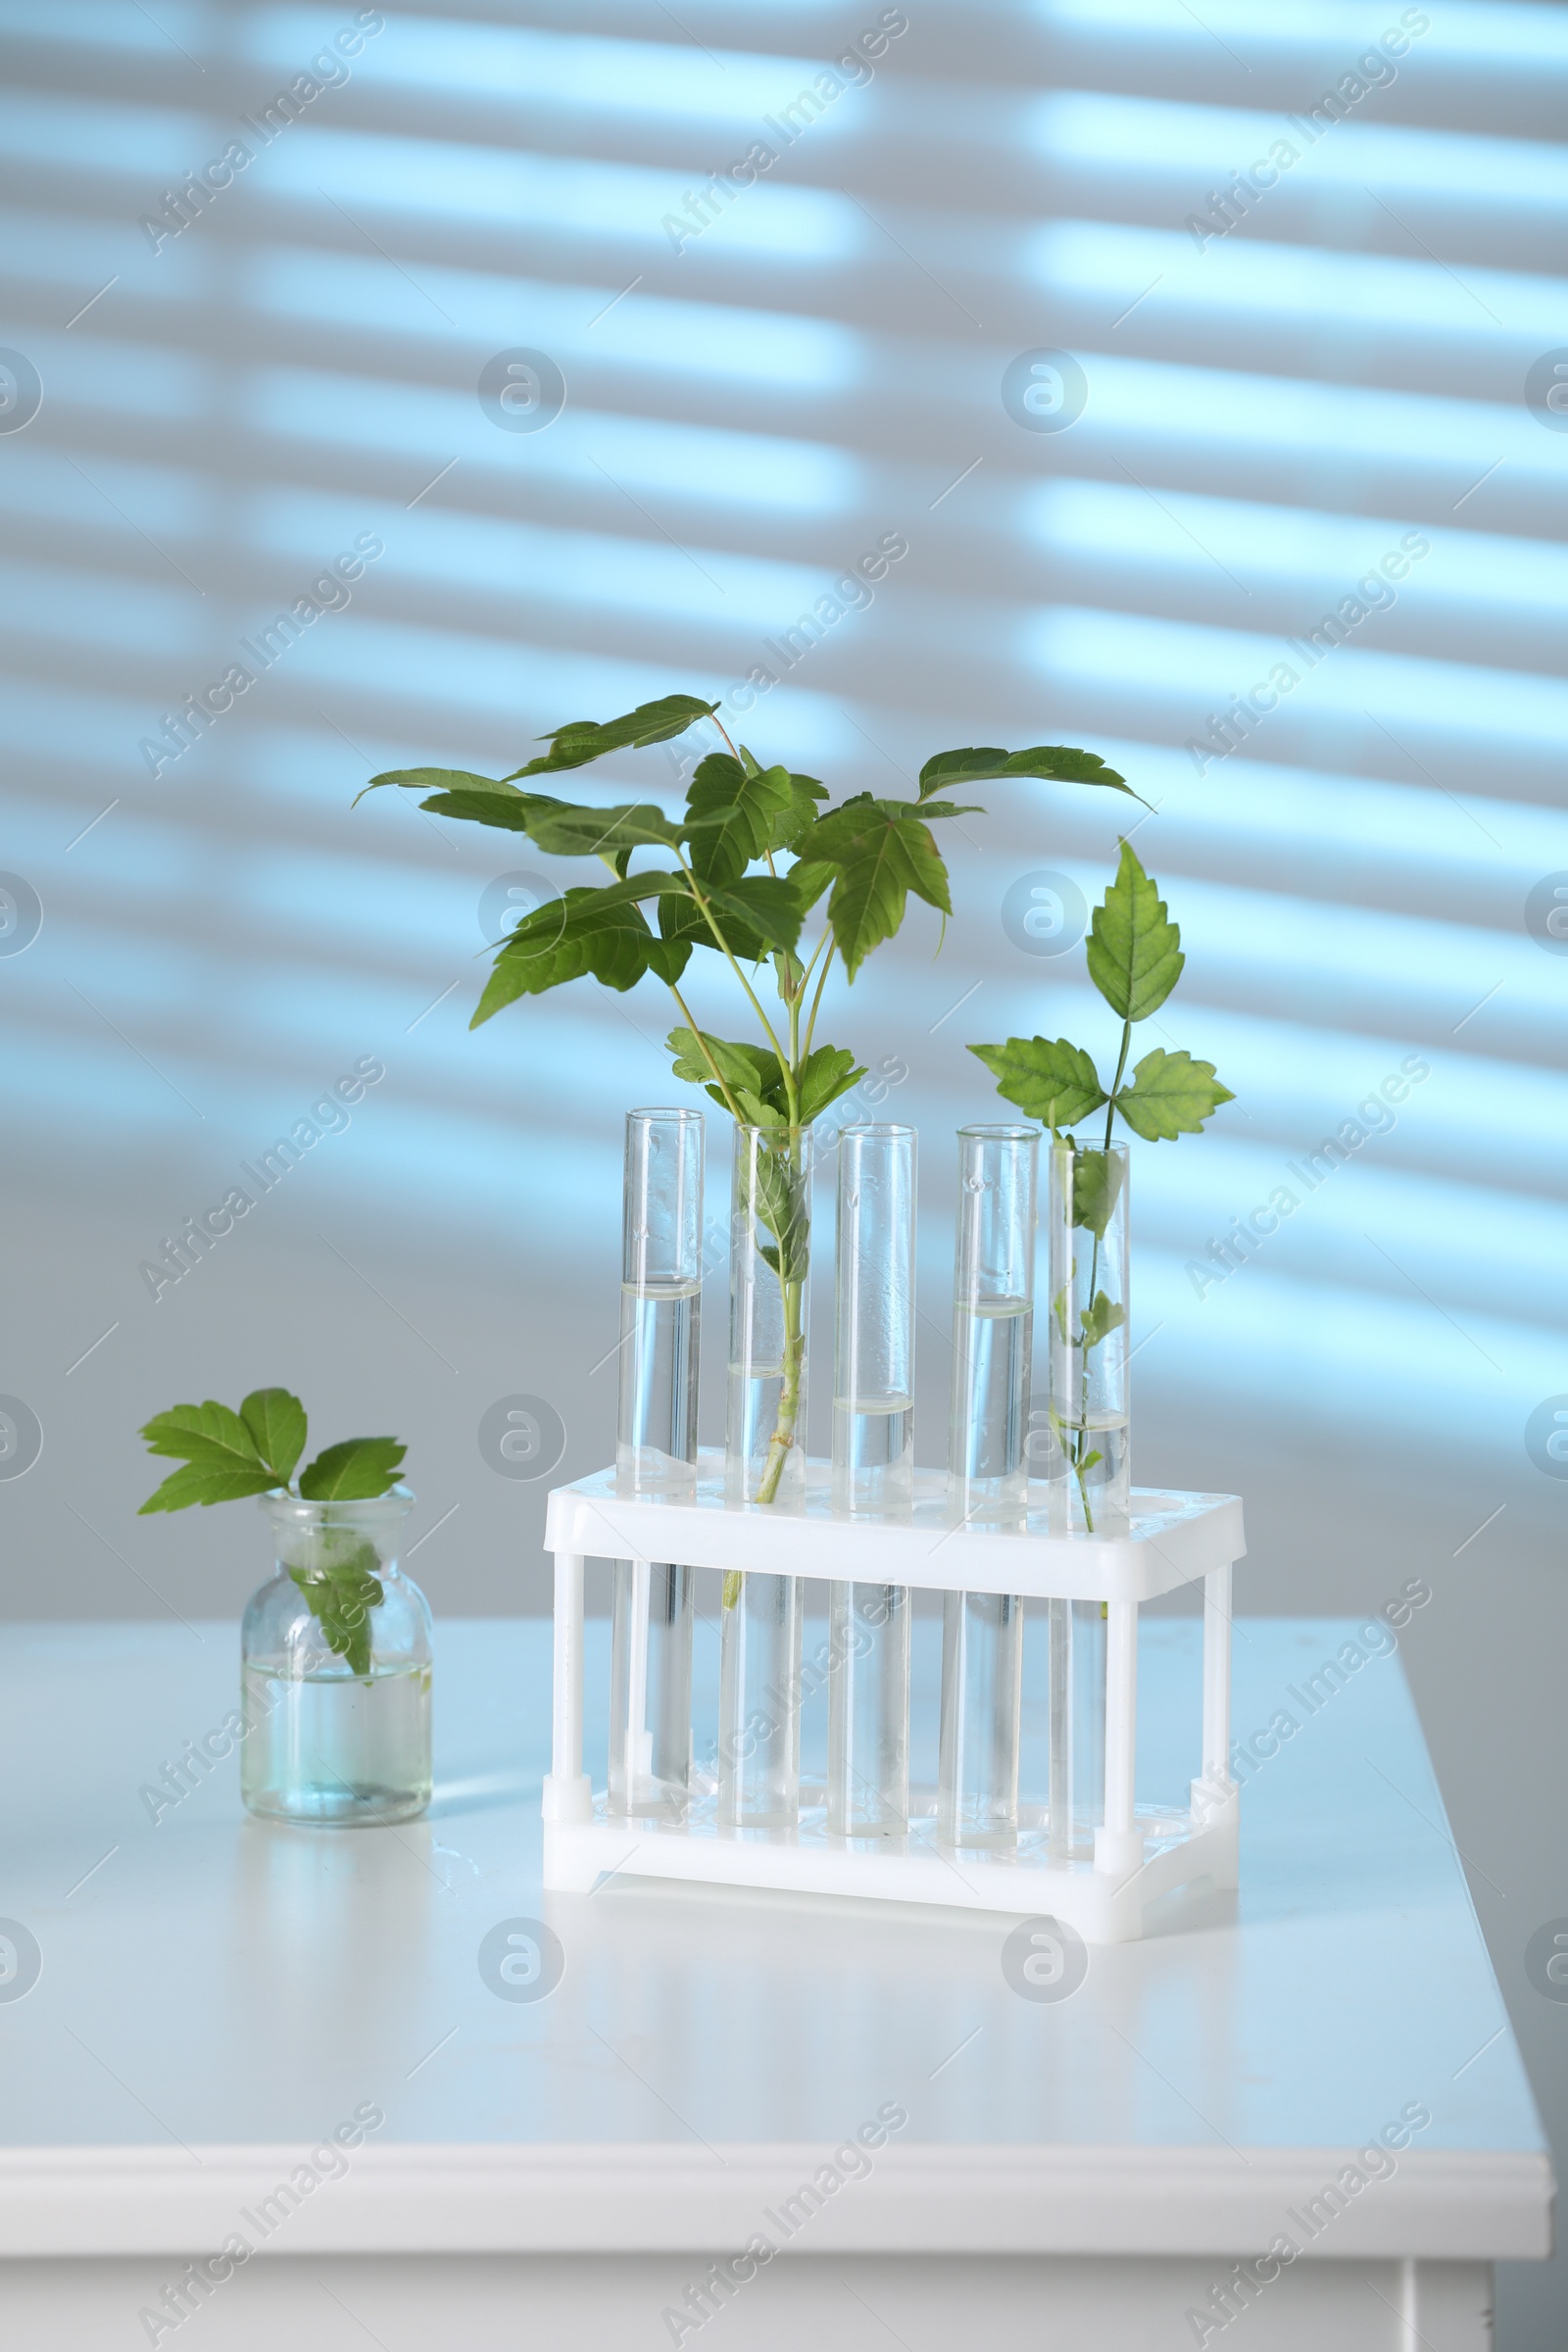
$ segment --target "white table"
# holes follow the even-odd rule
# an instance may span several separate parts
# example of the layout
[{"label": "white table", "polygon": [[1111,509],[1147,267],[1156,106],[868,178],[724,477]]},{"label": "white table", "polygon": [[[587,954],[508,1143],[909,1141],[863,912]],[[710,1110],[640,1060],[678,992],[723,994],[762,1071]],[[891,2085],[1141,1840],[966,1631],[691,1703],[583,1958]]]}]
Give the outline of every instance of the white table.
[{"label": "white table", "polygon": [[[1303,1725],[1245,1788],[1241,1897],[1211,1897],[1180,1931],[1093,1953],[1087,1982],[1065,2002],[1020,1998],[999,1965],[1008,1923],[986,1917],[609,1880],[590,1895],[540,1893],[539,1784],[549,1756],[549,1626],[453,1621],[438,1629],[438,1798],[428,1821],[399,1831],[291,1834],[245,1820],[230,1759],[154,1825],[137,1790],[234,1705],[235,1627],[9,1628],[0,1643],[0,1750],[6,1829],[0,1910],[36,1936],[43,1973],[25,1998],[0,2002],[0,2336],[27,2352],[93,2352],[154,2341],[205,2348],[619,2352],[702,2339],[706,2347],[1037,2345],[1107,2352],[1228,2340],[1246,2352],[1483,2352],[1492,2261],[1546,2252],[1551,2180],[1539,2128],[1396,1658],[1373,1659],[1312,1716],[1287,1693],[1340,1647],[1348,1627],[1253,1620],[1237,1626],[1236,1729],[1247,1735],[1289,1706]],[[495,1925],[543,1919],[564,1947],[565,1975],[546,1999],[501,1999],[479,1975],[478,1945]],[[166,2328],[138,2318],[236,2230],[261,2249]],[[1431,2113],[1386,2177],[1307,2207],[1407,2105]],[[760,2231],[785,2248],[698,2322],[687,2291]],[[1209,2291],[1287,2231],[1304,2252],[1250,2289],[1226,2327]],[[885,2107],[908,2118],[869,2156],[841,2155],[842,2186],[797,2195]],[[349,2155],[318,2154],[310,2186],[294,2171],[360,2108],[385,2117]],[[1150,1630],[1155,1680],[1199,1633],[1170,1621]]]}]

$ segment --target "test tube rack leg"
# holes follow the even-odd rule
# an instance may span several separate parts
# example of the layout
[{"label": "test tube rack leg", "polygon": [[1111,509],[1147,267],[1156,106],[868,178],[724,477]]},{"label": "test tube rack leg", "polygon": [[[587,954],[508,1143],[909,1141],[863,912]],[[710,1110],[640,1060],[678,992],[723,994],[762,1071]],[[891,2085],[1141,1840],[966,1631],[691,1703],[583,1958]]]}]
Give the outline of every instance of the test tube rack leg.
[{"label": "test tube rack leg", "polygon": [[[553,1765],[543,1788],[545,1887],[586,1892],[607,1873],[1057,1917],[1093,1944],[1137,1939],[1152,1904],[1182,1886],[1236,1887],[1240,1790],[1229,1775],[1232,1567],[1246,1547],[1237,1496],[1135,1490],[1125,1527],[1096,1535],[1055,1533],[1052,1490],[1033,1483],[1026,1521],[1005,1530],[953,1524],[943,1473],[916,1471],[914,1506],[904,1523],[868,1523],[832,1510],[828,1463],[809,1463],[805,1499],[797,1509],[739,1507],[725,1502],[722,1455],[704,1450],[694,1497],[621,1498],[610,1469],[552,1492],[545,1534],[555,1572]],[[680,1823],[612,1819],[583,1769],[583,1568],[586,1557],[681,1561],[700,1567],[1103,1603],[1106,1622],[1103,1819],[1095,1829],[1093,1856],[1064,1860],[1043,1826],[1021,1829],[1016,1844],[991,1850],[937,1845],[935,1818],[912,1818],[907,1838],[873,1841],[830,1837],[818,1808],[805,1807],[798,1828],[747,1834],[721,1829],[702,1801]],[[1141,1807],[1136,1800],[1139,1609],[1143,1603],[1198,1582],[1204,1592],[1200,1772],[1181,1810]]]}]

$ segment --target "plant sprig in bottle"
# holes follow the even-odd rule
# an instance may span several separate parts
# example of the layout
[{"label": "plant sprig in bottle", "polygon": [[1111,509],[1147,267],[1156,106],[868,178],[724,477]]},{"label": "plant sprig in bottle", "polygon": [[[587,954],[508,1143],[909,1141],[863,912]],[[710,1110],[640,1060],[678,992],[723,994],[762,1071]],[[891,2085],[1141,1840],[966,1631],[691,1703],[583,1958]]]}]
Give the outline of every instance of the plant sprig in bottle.
[{"label": "plant sprig in bottle", "polygon": [[[275,1493],[307,1501],[347,1502],[379,1498],[396,1486],[407,1446],[391,1437],[355,1438],[326,1447],[295,1477],[309,1427],[300,1399],[279,1387],[247,1395],[237,1412],[214,1400],[175,1406],[153,1417],[140,1432],[152,1453],[181,1461],[140,1507],[138,1516]],[[343,1656],[356,1677],[369,1674],[371,1646],[369,1613],[384,1597],[375,1546],[349,1529],[323,1528],[313,1544],[310,1568],[289,1568],[333,1653]]]}]

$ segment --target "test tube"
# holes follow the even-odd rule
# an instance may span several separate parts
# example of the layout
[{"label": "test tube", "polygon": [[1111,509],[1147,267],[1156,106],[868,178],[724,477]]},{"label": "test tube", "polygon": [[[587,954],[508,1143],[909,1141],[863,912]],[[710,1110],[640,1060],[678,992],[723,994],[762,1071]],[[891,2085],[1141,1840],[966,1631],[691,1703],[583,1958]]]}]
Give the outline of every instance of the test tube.
[{"label": "test tube", "polygon": [[[704,1117],[695,1109],[634,1109],[626,1117],[616,1487],[623,1495],[691,1496],[696,1487]],[[621,1817],[684,1818],[690,1800],[693,1572],[683,1562],[615,1561],[612,1608],[609,1810]]]},{"label": "test tube", "polygon": [[[908,1125],[880,1124],[846,1128],[839,1137],[832,1489],[834,1509],[873,1519],[907,1518],[913,1497],[912,1415],[915,1209],[915,1133]],[[844,1837],[895,1838],[906,1834],[908,1810],[909,1592],[905,1586],[842,1581],[829,1586],[831,1678],[829,1715],[828,1830]]]},{"label": "test tube", "polygon": [[[949,1469],[949,1509],[956,1524],[1021,1528],[1027,1515],[1038,1147],[1038,1130],[1014,1126],[979,1126],[960,1130]],[[1021,1716],[1023,1601],[1006,1592],[949,1591],[945,1596],[938,1826],[941,1838],[955,1844],[1005,1844],[1016,1838]]]},{"label": "test tube", "polygon": [[[807,1369],[813,1152],[811,1130],[736,1125],[734,1133],[725,1497],[731,1506],[799,1511],[805,1496]],[[799,1814],[801,1579],[790,1575],[730,1569],[722,1582],[717,1818],[726,1829],[767,1831],[796,1826]]]},{"label": "test tube", "polygon": [[1072,1529],[1094,1535],[1126,1531],[1129,1507],[1128,1148],[1124,1142],[1086,1147],[1069,1138],[1052,1141],[1048,1218],[1052,1310],[1048,1325],[1051,1423],[1062,1454],[1061,1486]]}]

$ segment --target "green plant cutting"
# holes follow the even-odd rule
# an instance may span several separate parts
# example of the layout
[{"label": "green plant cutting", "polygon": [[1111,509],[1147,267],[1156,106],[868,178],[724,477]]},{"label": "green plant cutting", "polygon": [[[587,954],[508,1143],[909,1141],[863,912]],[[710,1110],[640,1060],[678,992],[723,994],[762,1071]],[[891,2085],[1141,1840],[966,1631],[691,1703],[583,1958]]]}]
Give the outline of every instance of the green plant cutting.
[{"label": "green plant cutting", "polygon": [[[1089,1529],[1094,1527],[1086,1477],[1102,1456],[1090,1447],[1087,1405],[1092,1351],[1125,1321],[1125,1306],[1098,1288],[1099,1252],[1119,1195],[1122,1169],[1110,1152],[1116,1116],[1135,1134],[1150,1142],[1201,1131],[1204,1121],[1234,1094],[1217,1079],[1215,1067],[1180,1049],[1153,1048],[1126,1074],[1135,1025],[1151,1017],[1168,999],[1185,967],[1179,929],[1128,841],[1121,841],[1118,872],[1093,915],[1086,948],[1090,978],[1122,1024],[1113,1077],[1104,1087],[1090,1053],[1064,1039],[1011,1038],[1004,1044],[969,1047],[998,1080],[998,1093],[1049,1127],[1054,1144],[1070,1152],[1073,1227],[1091,1235],[1091,1271],[1079,1329],[1070,1331],[1067,1287],[1051,1302],[1063,1342],[1076,1350],[1084,1389],[1075,1424],[1063,1425],[1052,1398],[1052,1425],[1079,1486]],[[1081,1147],[1072,1131],[1105,1108],[1103,1139],[1099,1149]]]},{"label": "green plant cutting", "polygon": [[[379,1498],[396,1486],[407,1446],[391,1437],[355,1438],[327,1446],[295,1476],[307,1441],[307,1414],[299,1398],[279,1387],[247,1395],[237,1412],[210,1398],[201,1404],[179,1404],[153,1417],[139,1432],[152,1453],[181,1461],[140,1507],[138,1516],[275,1493],[307,1501],[343,1503]],[[349,1527],[313,1530],[301,1564],[288,1568],[334,1653],[345,1658],[353,1675],[365,1677],[370,1670],[370,1612],[384,1597],[375,1546]]]},{"label": "green plant cutting", "polygon": [[[770,1238],[761,1252],[781,1284],[785,1340],[775,1425],[754,1500],[770,1503],[796,1440],[804,1362],[808,1230],[804,1131],[865,1074],[852,1051],[818,1040],[818,1019],[834,963],[851,983],[870,954],[900,930],[911,893],[947,917],[952,911],[948,873],[932,825],[980,810],[946,796],[997,778],[1036,778],[1096,785],[1140,797],[1096,755],[1069,747],[972,748],[938,754],[921,768],[913,801],[858,793],[834,806],[823,783],[779,764],[764,766],[717,719],[718,705],[676,693],[605,723],[574,721],[538,738],[550,748],[502,779],[432,766],[387,771],[369,784],[422,791],[425,811],[527,835],[545,855],[600,858],[614,878],[597,887],[577,886],[522,916],[502,941],[469,1027],[477,1027],[510,1004],[586,976],[623,994],[650,972],[668,987],[680,1019],[667,1038],[676,1077],[699,1085],[740,1124],[761,1130],[753,1199],[739,1204]],[[590,808],[549,796],[533,781],[680,736],[698,724],[711,724],[724,743],[697,763],[678,818],[648,803]],[[757,1032],[737,1043],[701,1029],[681,991],[689,959],[699,950],[722,961]],[[820,931],[803,942],[808,919],[825,898]]]}]

